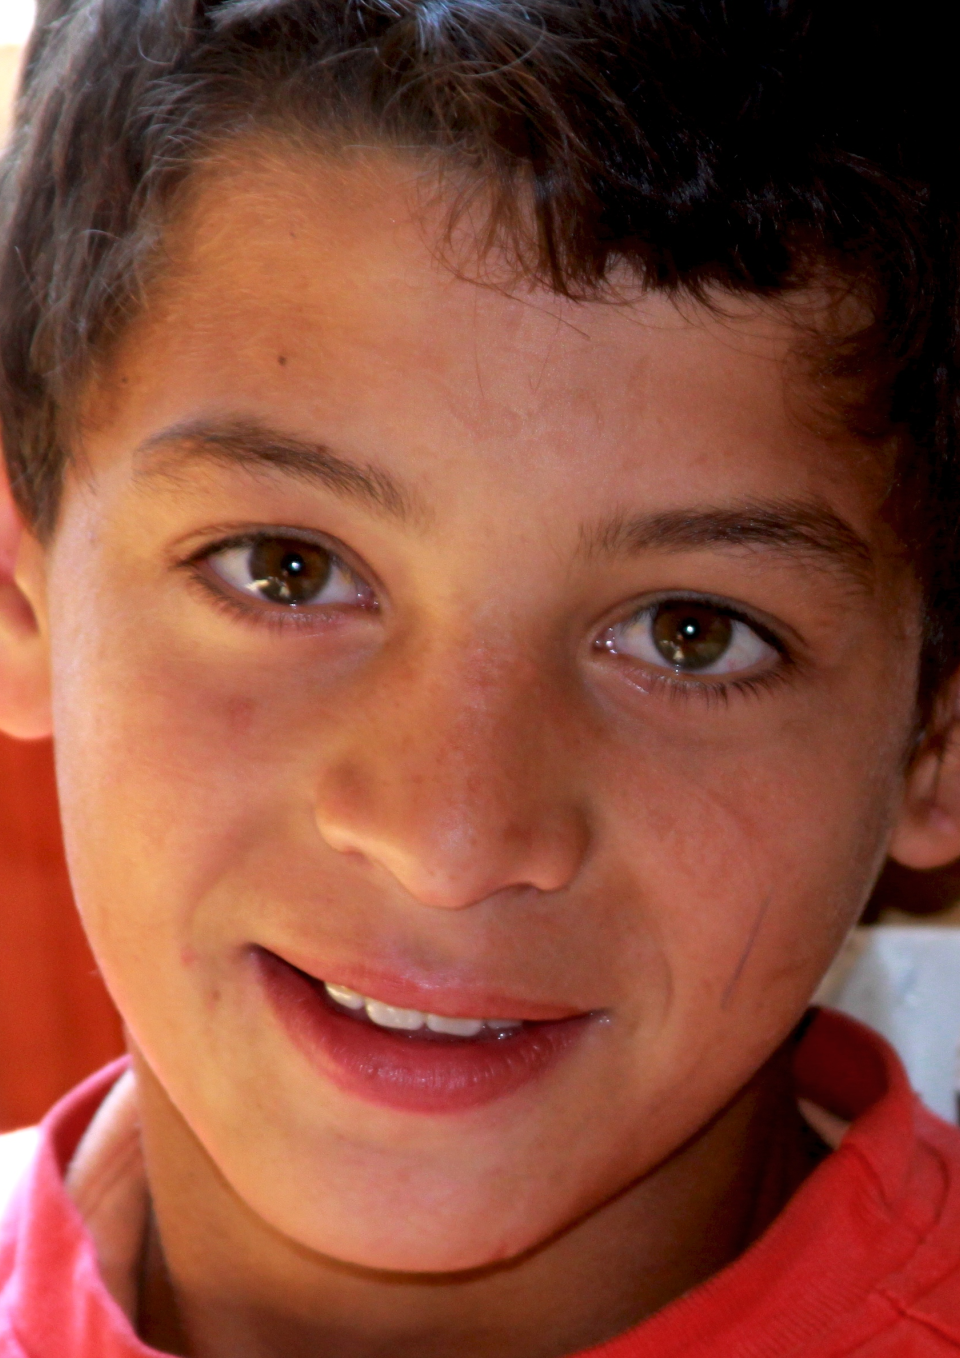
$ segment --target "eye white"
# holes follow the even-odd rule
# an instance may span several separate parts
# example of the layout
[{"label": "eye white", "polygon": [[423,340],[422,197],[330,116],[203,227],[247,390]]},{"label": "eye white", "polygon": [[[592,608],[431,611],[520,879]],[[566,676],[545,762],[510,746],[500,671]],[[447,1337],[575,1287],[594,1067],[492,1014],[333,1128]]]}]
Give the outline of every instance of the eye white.
[{"label": "eye white", "polygon": [[731,619],[730,641],[722,655],[711,665],[697,668],[673,664],[662,654],[653,637],[653,626],[657,613],[657,608],[649,608],[609,630],[607,647],[616,654],[629,656],[657,668],[674,673],[687,673],[694,676],[731,674],[749,670],[775,659],[778,652],[747,624],[737,619]]},{"label": "eye white", "polygon": [[[255,544],[243,544],[213,552],[206,560],[215,574],[235,589],[273,603],[267,592],[271,581],[256,577],[252,565],[255,549]],[[312,606],[358,603],[365,599],[365,591],[355,575],[331,554],[329,574],[322,587],[305,602]]]}]

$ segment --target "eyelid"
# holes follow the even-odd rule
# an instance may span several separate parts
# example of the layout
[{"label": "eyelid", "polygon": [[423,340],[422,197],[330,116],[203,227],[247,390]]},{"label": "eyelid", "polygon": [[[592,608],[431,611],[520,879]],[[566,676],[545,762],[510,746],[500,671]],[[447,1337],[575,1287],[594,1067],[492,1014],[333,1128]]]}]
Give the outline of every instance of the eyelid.
[{"label": "eyelid", "polygon": [[210,526],[199,532],[192,532],[186,541],[203,539],[202,545],[190,548],[184,556],[180,556],[175,543],[173,551],[173,565],[188,569],[201,563],[217,552],[237,547],[251,546],[260,541],[278,538],[297,540],[326,551],[360,579],[375,596],[380,608],[387,598],[387,592],[377,573],[346,544],[336,537],[318,530],[281,524],[251,525],[224,524]]},{"label": "eyelid", "polygon": [[[335,617],[378,615],[382,608],[384,594],[375,573],[338,539],[313,529],[293,528],[278,524],[248,526],[230,525],[210,526],[203,532],[204,542],[183,556],[174,559],[174,567],[185,572],[192,586],[202,592],[205,598],[228,616],[245,624],[270,628],[282,632],[308,630]],[[249,548],[260,542],[278,538],[299,542],[326,552],[370,594],[370,602],[346,607],[341,602],[293,607],[258,598],[254,593],[240,590],[215,570],[210,559],[220,553],[239,548]],[[195,540],[201,534],[193,533],[189,536]]]},{"label": "eyelid", "polygon": [[[656,593],[619,611],[597,635],[593,646],[611,656],[622,679],[648,696],[658,695],[666,700],[682,702],[695,700],[708,705],[726,705],[735,697],[755,697],[790,682],[805,666],[806,657],[801,640],[794,649],[771,624],[736,602],[698,591],[673,589]],[[763,666],[712,674],[694,671],[685,672],[666,666],[662,667],[618,651],[610,643],[610,633],[645,615],[653,615],[659,606],[685,603],[709,608],[749,628],[774,654]],[[784,625],[783,630],[791,634],[793,629]]]},{"label": "eyelid", "polygon": [[793,665],[787,663],[769,668],[759,674],[743,675],[734,674],[720,681],[710,682],[695,676],[678,675],[671,670],[656,671],[648,668],[644,669],[646,684],[639,684],[634,680],[628,681],[647,695],[657,692],[672,700],[679,701],[699,700],[710,705],[728,705],[732,695],[752,697],[777,688],[791,680]]},{"label": "eyelid", "polygon": [[283,525],[236,527],[229,526],[207,528],[202,534],[190,534],[194,538],[202,536],[204,540],[202,545],[191,549],[181,562],[185,565],[204,559],[218,552],[234,548],[254,545],[258,542],[278,538],[296,540],[319,548],[339,557],[349,551],[345,546],[327,535],[314,531],[290,528]]},{"label": "eyelid", "polygon": [[[621,626],[654,611],[660,606],[673,603],[681,604],[686,603],[711,609],[750,628],[785,660],[796,660],[795,650],[802,651],[802,640],[786,623],[768,621],[743,605],[722,597],[694,590],[682,590],[673,589],[658,592],[630,605],[601,626],[601,636],[614,627]],[[792,639],[788,642],[780,632],[788,633]]]}]

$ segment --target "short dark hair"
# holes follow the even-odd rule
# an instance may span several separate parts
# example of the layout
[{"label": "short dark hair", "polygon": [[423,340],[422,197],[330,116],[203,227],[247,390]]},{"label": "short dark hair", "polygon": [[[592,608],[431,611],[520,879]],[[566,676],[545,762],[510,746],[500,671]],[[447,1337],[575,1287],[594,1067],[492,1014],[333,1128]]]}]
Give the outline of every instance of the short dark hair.
[{"label": "short dark hair", "polygon": [[140,304],[166,213],[194,167],[227,141],[262,128],[368,139],[431,156],[492,191],[491,225],[526,273],[573,297],[601,292],[614,263],[632,265],[646,286],[705,295],[714,287],[758,295],[786,294],[821,274],[846,280],[869,296],[875,320],[829,353],[828,369],[863,389],[857,415],[864,437],[903,432],[893,504],[924,589],[926,609],[922,688],[930,694],[960,660],[960,476],[958,472],[956,157],[941,150],[956,121],[951,105],[956,47],[939,5],[896,7],[855,0],[41,0],[0,185],[0,417],[13,492],[27,519],[43,533],[52,530],[78,396],[106,348]]}]

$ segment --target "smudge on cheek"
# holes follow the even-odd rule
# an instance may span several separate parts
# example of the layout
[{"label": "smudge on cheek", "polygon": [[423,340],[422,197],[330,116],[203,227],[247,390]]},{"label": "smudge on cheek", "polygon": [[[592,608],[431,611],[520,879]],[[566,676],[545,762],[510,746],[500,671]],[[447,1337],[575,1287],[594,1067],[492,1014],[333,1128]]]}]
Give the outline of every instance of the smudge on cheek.
[{"label": "smudge on cheek", "polygon": [[232,695],[223,700],[222,707],[222,713],[224,725],[232,738],[246,735],[249,731],[254,719],[258,705],[256,699],[246,696]]},{"label": "smudge on cheek", "polygon": [[767,893],[760,903],[751,925],[736,965],[724,989],[721,999],[721,1009],[725,1009],[729,1006],[736,988],[744,971],[758,939],[772,900],[772,893]]}]

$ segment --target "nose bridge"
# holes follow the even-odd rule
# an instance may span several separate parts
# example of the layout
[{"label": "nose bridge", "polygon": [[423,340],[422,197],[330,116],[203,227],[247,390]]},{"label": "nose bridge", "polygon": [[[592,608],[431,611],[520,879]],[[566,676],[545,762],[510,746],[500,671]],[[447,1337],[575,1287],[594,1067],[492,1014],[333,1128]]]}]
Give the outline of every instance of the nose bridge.
[{"label": "nose bridge", "polygon": [[560,889],[575,876],[586,846],[585,823],[572,788],[567,786],[553,723],[556,713],[541,673],[523,656],[474,647],[454,654],[423,654],[406,664],[402,681],[393,683],[390,701],[384,701],[382,684],[373,684],[361,717],[321,772],[316,814],[321,834],[332,848],[357,855],[389,873],[408,893],[425,904],[461,908],[508,888]]}]

